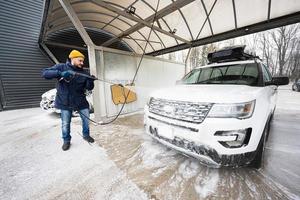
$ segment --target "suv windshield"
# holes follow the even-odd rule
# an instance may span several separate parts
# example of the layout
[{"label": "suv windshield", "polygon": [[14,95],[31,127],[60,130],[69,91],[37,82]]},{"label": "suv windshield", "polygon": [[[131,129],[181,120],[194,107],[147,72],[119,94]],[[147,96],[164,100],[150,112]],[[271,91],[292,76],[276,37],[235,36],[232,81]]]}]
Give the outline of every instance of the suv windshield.
[{"label": "suv windshield", "polygon": [[256,86],[258,83],[258,69],[257,64],[253,63],[246,63],[248,64],[243,64],[216,66],[211,67],[199,68],[193,70],[184,77],[181,82],[183,84],[232,84],[245,85]]}]

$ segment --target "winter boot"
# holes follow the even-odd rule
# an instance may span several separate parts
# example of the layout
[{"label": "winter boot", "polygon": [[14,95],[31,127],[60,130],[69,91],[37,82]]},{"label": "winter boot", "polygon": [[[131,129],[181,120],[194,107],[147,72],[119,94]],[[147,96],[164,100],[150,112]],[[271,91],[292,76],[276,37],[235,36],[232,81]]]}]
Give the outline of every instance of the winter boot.
[{"label": "winter boot", "polygon": [[69,149],[70,147],[70,142],[64,142],[62,148],[63,151],[65,151]]},{"label": "winter boot", "polygon": [[87,136],[83,137],[83,139],[90,143],[93,143],[94,141],[94,139],[90,136]]}]

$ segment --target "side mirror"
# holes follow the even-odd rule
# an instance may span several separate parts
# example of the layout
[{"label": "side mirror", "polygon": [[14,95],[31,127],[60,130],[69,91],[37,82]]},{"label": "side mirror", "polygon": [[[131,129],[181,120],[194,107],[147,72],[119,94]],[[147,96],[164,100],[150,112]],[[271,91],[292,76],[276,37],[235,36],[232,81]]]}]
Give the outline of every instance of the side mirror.
[{"label": "side mirror", "polygon": [[273,77],[271,81],[270,82],[266,82],[265,86],[266,85],[278,85],[276,86],[283,85],[288,85],[289,83],[289,78],[287,77]]}]

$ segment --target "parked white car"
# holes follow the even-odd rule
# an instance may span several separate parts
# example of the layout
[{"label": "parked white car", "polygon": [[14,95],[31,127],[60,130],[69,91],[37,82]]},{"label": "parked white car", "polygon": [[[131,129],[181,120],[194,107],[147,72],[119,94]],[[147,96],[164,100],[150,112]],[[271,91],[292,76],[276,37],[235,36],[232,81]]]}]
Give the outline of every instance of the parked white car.
[{"label": "parked white car", "polygon": [[[40,107],[44,110],[50,113],[56,112],[54,113],[59,113],[61,112],[60,109],[56,109],[54,106],[55,99],[57,91],[56,88],[55,88],[48,91],[43,94],[42,93],[42,98],[40,103]],[[93,102],[92,93],[91,91],[87,91],[86,96],[87,100],[89,104],[90,113],[91,112],[93,112]],[[73,116],[79,116],[78,112],[76,111],[74,111],[73,114]]]},{"label": "parked white car", "polygon": [[217,167],[222,166],[242,166],[249,165],[253,167],[260,168],[262,159],[264,147],[269,131],[269,127],[275,108],[277,93],[277,86],[288,84],[288,77],[272,77],[267,67],[257,58],[243,52],[244,47],[235,47],[237,48],[226,49],[209,55],[209,58],[212,63],[206,66],[196,68],[184,77],[179,85],[169,88],[159,90],[153,93],[150,98],[148,103],[145,107],[144,121],[146,132],[155,139],[160,142],[187,155],[197,158],[203,163]]}]

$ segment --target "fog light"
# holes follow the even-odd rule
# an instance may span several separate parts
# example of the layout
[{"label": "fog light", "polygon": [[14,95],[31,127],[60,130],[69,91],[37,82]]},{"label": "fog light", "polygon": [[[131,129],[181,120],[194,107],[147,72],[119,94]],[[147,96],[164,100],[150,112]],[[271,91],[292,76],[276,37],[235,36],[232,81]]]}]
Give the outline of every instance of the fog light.
[{"label": "fog light", "polygon": [[154,131],[154,135],[157,136],[158,134],[157,128],[154,128],[153,131]]},{"label": "fog light", "polygon": [[150,126],[149,127],[149,131],[152,135],[157,136],[158,133],[157,128]]},{"label": "fog light", "polygon": [[149,126],[149,131],[152,135],[154,131],[152,127],[152,126]]},{"label": "fog light", "polygon": [[245,129],[236,130],[228,131],[218,131],[213,135],[218,136],[222,136],[218,138],[219,143],[228,148],[236,148],[241,147],[248,144],[249,142],[252,130],[252,128],[249,128]]}]

